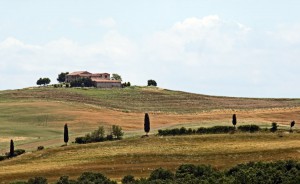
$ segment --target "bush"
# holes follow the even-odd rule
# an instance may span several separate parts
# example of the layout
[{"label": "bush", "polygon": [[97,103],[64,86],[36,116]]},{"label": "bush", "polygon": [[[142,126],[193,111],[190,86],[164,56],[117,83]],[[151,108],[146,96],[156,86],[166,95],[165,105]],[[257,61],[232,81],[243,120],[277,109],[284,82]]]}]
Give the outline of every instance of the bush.
[{"label": "bush", "polygon": [[153,180],[172,180],[174,179],[174,175],[171,171],[160,168],[158,169],[157,169],[151,172],[149,179],[150,181]]},{"label": "bush", "polygon": [[67,176],[61,176],[57,182],[55,183],[58,184],[77,184],[79,183],[74,180],[69,180],[69,177]]},{"label": "bush", "polygon": [[189,128],[189,129],[184,128],[186,127],[176,128],[172,129],[158,130],[158,135],[162,136],[173,135],[182,135],[199,134],[212,134],[225,133],[229,133],[235,131],[235,128],[231,126],[215,126],[213,127],[206,128],[202,127],[198,128],[197,130]]},{"label": "bush", "polygon": [[260,130],[260,127],[256,125],[242,125],[238,127],[239,130],[243,132],[252,132],[250,133],[256,132]]},{"label": "bush", "polygon": [[[117,138],[117,140],[121,139],[124,134],[121,127],[116,125],[113,125],[112,128],[112,133],[109,135],[105,136],[105,131],[103,126],[101,126],[96,130],[92,132],[87,134],[83,137],[76,137],[75,139],[75,143],[82,144],[90,143],[95,142],[101,142],[109,140],[116,140]],[[114,139],[114,135],[116,138]]]},{"label": "bush", "polygon": [[107,140],[112,141],[113,139],[113,135],[112,134],[108,134],[106,137]]},{"label": "bush", "polygon": [[25,150],[23,149],[17,149],[15,150],[14,151],[14,156],[17,156],[25,153]]},{"label": "bush", "polygon": [[46,178],[42,177],[33,177],[35,178],[30,178],[27,183],[30,184],[47,184],[48,183]]},{"label": "bush", "polygon": [[117,184],[117,182],[113,181],[112,181],[102,174],[101,173],[85,172],[78,178],[78,183],[86,184],[90,183],[113,184]]},{"label": "bush", "polygon": [[272,125],[271,129],[269,130],[272,132],[276,132],[278,128],[278,127],[277,123],[273,122]]},{"label": "bush", "polygon": [[8,158],[7,156],[0,156],[0,161],[2,161]]},{"label": "bush", "polygon": [[78,78],[80,79],[76,79],[76,80],[71,82],[70,85],[72,87],[91,87],[95,86],[95,83],[89,78]]},{"label": "bush", "polygon": [[135,181],[137,181],[133,178],[135,177],[131,175],[127,175],[125,176],[124,176],[122,180],[121,179],[122,184],[134,184]]},{"label": "bush", "polygon": [[116,137],[116,139],[122,139],[122,137],[124,134],[124,132],[123,132],[121,127],[117,125],[112,125],[112,135]]},{"label": "bush", "polygon": [[85,137],[76,137],[75,139],[75,143],[81,144],[85,144],[86,142],[86,141]]},{"label": "bush", "polygon": [[38,146],[37,150],[40,151],[38,150],[43,150],[44,148],[44,146]]},{"label": "bush", "polygon": [[147,86],[157,86],[157,84],[155,80],[150,79],[149,81],[148,79]]}]

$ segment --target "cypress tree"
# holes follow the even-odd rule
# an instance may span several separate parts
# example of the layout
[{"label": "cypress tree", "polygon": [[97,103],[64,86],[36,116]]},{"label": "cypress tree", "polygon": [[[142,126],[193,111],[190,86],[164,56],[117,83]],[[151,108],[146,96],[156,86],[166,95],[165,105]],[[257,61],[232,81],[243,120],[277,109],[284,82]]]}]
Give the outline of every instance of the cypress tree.
[{"label": "cypress tree", "polygon": [[144,124],[144,130],[146,133],[147,136],[150,130],[150,121],[148,113],[145,113]]},{"label": "cypress tree", "polygon": [[292,132],[292,128],[295,124],[295,121],[292,121],[290,124],[290,132]]},{"label": "cypress tree", "polygon": [[68,131],[68,127],[66,123],[64,126],[64,141],[67,145],[69,138]]},{"label": "cypress tree", "polygon": [[12,139],[10,142],[10,155],[8,156],[13,157],[14,155],[14,143]]},{"label": "cypress tree", "polygon": [[234,126],[235,127],[237,123],[236,114],[233,114],[232,121],[232,123]]}]

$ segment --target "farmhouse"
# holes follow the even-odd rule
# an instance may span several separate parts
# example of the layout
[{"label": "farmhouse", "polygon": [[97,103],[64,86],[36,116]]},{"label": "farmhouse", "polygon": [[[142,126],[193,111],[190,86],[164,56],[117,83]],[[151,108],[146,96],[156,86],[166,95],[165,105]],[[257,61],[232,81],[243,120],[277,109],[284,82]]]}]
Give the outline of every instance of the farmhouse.
[{"label": "farmhouse", "polygon": [[65,82],[68,83],[69,83],[76,80],[80,78],[89,78],[93,81],[95,82],[95,86],[98,88],[120,88],[121,86],[121,81],[117,80],[112,80],[109,73],[91,73],[87,71],[75,71],[77,72],[73,72],[67,75],[66,76]]}]

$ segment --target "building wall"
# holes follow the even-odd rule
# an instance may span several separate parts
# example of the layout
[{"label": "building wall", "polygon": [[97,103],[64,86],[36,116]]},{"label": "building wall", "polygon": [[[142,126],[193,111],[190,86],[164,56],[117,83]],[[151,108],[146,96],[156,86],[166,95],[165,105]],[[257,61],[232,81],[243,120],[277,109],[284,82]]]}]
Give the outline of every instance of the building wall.
[{"label": "building wall", "polygon": [[96,85],[97,88],[121,88],[121,83],[111,82],[97,82]]}]

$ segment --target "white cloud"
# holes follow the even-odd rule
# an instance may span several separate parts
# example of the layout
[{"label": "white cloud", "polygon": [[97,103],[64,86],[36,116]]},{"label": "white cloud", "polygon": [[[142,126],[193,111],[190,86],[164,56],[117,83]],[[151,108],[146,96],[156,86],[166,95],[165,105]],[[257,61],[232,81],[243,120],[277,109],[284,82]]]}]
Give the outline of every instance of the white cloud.
[{"label": "white cloud", "polygon": [[285,25],[280,25],[278,29],[274,31],[269,33],[275,39],[279,39],[287,43],[288,44],[299,44],[300,42],[300,33],[299,35],[300,29],[300,25],[289,25],[291,26]]},{"label": "white cloud", "polygon": [[115,28],[117,26],[117,22],[111,17],[106,18],[100,19],[97,21],[97,24],[103,27],[108,28]]},{"label": "white cloud", "polygon": [[[294,86],[299,67],[300,49],[292,46],[298,38],[296,34],[288,34],[281,30],[274,30],[271,36],[267,34],[258,32],[239,22],[222,20],[217,14],[201,18],[192,17],[175,23],[167,29],[158,31],[138,41],[125,36],[115,29],[109,29],[100,41],[84,44],[64,37],[44,44],[29,44],[12,37],[6,39],[0,42],[0,78],[4,79],[18,74],[22,80],[15,79],[14,84],[7,80],[1,80],[1,89],[24,87],[34,85],[38,77],[49,76],[54,82],[58,73],[63,71],[86,70],[93,72],[113,72],[120,73],[125,80],[140,85],[145,84],[147,79],[154,78],[160,86],[168,88],[209,94],[239,96],[268,96],[269,91],[273,91],[273,95],[296,94],[300,93],[300,88],[293,88],[292,94],[279,86]],[[115,28],[116,24],[111,17],[101,23],[104,27]],[[273,35],[288,35],[294,38],[283,38]],[[282,49],[282,44],[292,47],[292,49]],[[297,29],[285,28],[286,31],[296,32]]]}]

